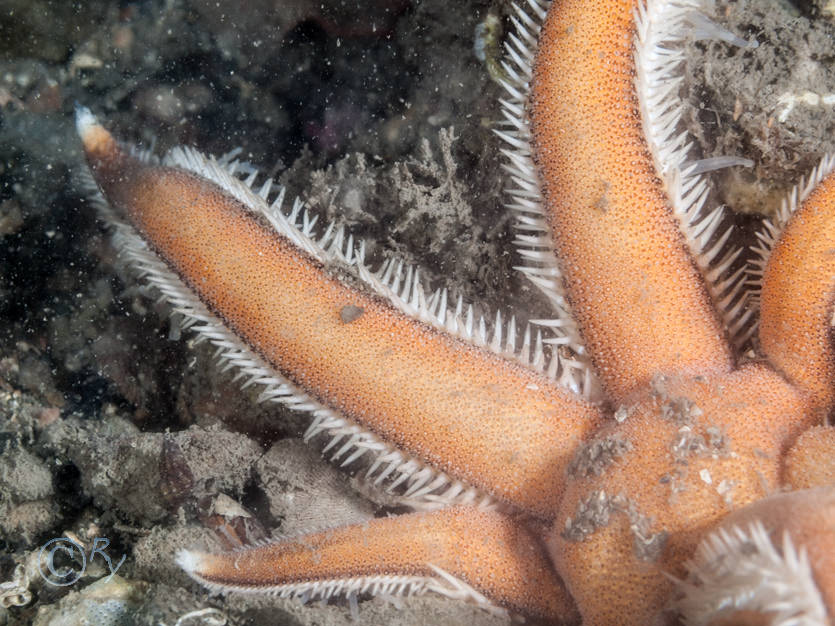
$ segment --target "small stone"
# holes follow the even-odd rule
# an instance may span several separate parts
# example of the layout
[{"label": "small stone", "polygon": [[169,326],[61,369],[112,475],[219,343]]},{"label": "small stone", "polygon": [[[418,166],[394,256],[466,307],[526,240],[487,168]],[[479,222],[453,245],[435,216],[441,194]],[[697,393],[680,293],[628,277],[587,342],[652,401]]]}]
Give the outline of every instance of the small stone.
[{"label": "small stone", "polygon": [[360,318],[364,313],[364,308],[353,305],[345,305],[340,311],[340,318],[343,323],[347,324],[352,322]]},{"label": "small stone", "polygon": [[615,412],[613,417],[617,423],[623,423],[629,416],[632,412],[632,410],[624,406],[619,406]]}]

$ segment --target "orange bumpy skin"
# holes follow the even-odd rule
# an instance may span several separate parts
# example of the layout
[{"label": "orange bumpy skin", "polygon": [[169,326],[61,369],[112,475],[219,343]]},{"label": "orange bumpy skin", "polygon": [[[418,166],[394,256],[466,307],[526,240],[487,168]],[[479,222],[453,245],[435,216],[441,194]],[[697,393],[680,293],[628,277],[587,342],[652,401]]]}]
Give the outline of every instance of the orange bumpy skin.
[{"label": "orange bumpy skin", "polygon": [[550,541],[551,555],[588,624],[619,624],[628,616],[631,623],[648,623],[670,598],[674,583],[661,572],[683,576],[682,563],[689,557],[703,532],[729,512],[779,490],[782,456],[790,444],[815,418],[800,394],[767,367],[749,365],[733,373],[693,378],[656,378],[649,393],[640,393],[621,409],[625,421],[605,427],[592,442],[580,450],[569,472],[567,489]]},{"label": "orange bumpy skin", "polygon": [[189,573],[203,583],[252,590],[269,590],[280,585],[306,583],[337,578],[349,579],[356,576],[387,577],[426,577],[435,575],[432,565],[462,580],[503,607],[550,620],[571,619],[576,610],[544,554],[538,539],[518,523],[500,514],[467,507],[459,507],[428,514],[422,513],[373,520],[366,523],[306,535],[303,542],[283,541],[245,551],[217,555],[190,553],[194,568]]},{"label": "orange bumpy skin", "polygon": [[573,312],[607,393],[617,401],[637,388],[646,387],[655,374],[679,371],[703,373],[730,369],[730,353],[709,298],[668,207],[644,139],[634,87],[634,0],[595,2],[568,0],[553,3],[542,32],[534,68],[531,112],[535,160],[542,174],[543,192],[556,253],[559,258]]},{"label": "orange bumpy skin", "polygon": [[787,455],[785,471],[785,483],[795,489],[807,489],[820,486],[835,485],[835,430],[830,426],[816,426],[804,432],[791,449]]}]

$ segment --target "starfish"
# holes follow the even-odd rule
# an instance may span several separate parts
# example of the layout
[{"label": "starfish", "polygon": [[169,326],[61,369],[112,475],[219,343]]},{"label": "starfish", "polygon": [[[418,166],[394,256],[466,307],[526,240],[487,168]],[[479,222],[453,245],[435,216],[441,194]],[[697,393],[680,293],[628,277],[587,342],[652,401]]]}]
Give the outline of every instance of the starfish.
[{"label": "starfish", "polygon": [[[364,249],[332,226],[320,237],[298,203],[284,213],[282,191],[231,156],[212,160],[190,149],[177,149],[161,160],[123,148],[86,109],[78,109],[77,124],[103,211],[116,230],[117,245],[195,330],[218,346],[221,358],[264,387],[263,396],[313,414],[308,438],[324,432],[346,463],[369,455],[368,476],[377,484],[388,480],[413,507],[435,509],[306,535],[222,554],[183,550],[177,560],[192,577],[213,589],[327,597],[337,593],[414,593],[431,590],[555,622],[640,624],[681,614],[694,623],[747,618],[825,620],[835,609],[833,562],[835,435],[826,423],[834,406],[830,318],[835,265],[827,235],[835,225],[833,159],[825,158],[783,213],[761,233],[759,255],[748,275],[734,266],[738,254],[718,230],[722,213],[703,210],[702,170],[716,163],[692,162],[676,131],[677,114],[668,85],[680,60],[670,44],[697,6],[694,2],[559,2],[550,7],[532,0],[527,11],[518,10],[507,69],[509,166],[527,273],[555,305],[551,340],[497,320],[491,336],[442,291],[427,297],[413,272],[404,279],[394,262],[373,273],[364,263]],[[763,354],[755,360],[741,358],[754,330]]]}]

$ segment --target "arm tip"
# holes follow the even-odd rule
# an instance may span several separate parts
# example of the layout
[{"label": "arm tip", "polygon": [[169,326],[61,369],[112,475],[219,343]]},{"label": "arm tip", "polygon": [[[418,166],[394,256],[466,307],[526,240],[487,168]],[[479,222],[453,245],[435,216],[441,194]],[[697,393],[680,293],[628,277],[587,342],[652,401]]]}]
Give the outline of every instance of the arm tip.
[{"label": "arm tip", "polygon": [[75,105],[75,120],[77,132],[82,139],[90,130],[92,128],[99,125],[95,117],[90,109],[76,102]]},{"label": "arm tip", "polygon": [[98,121],[88,107],[75,103],[75,121],[77,131],[88,157],[97,160],[102,160],[115,155],[120,151],[116,142],[112,136]]}]

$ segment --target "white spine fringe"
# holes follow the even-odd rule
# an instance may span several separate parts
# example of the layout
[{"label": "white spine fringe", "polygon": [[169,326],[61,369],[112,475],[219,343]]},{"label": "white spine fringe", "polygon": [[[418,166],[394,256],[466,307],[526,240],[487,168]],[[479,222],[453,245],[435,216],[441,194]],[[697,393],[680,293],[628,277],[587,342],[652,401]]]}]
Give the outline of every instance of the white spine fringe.
[{"label": "white spine fringe", "polygon": [[685,60],[684,44],[688,37],[719,39],[740,47],[756,47],[756,42],[750,43],[737,37],[709,20],[705,13],[713,10],[712,0],[647,0],[638,4],[636,12],[635,81],[647,143],[655,163],[656,170],[663,181],[676,219],[732,342],[738,347],[747,342],[754,330],[751,310],[747,307],[745,266],[729,273],[730,268],[742,252],[742,248],[728,244],[734,227],[728,226],[718,235],[725,222],[724,207],[704,208],[710,189],[701,175],[712,170],[736,165],[751,166],[753,161],[736,157],[719,157],[697,160],[691,158],[693,144],[687,132],[682,129],[683,104],[678,95],[683,78],[680,69]]},{"label": "white spine fringe", "polygon": [[527,110],[534,57],[540,33],[551,0],[527,0],[524,7],[514,3],[511,19],[513,30],[508,34],[502,64],[506,78],[502,83],[507,97],[501,101],[505,129],[494,131],[508,146],[501,151],[508,160],[503,167],[509,173],[511,186],[506,190],[511,200],[505,206],[515,213],[517,234],[514,242],[523,261],[516,269],[529,279],[549,300],[556,314],[552,319],[532,320],[536,324],[548,328],[554,334],[546,340],[558,349],[554,357],[555,373],[560,384],[588,399],[597,400],[602,399],[602,392],[565,295],[562,275],[553,251],[553,246],[544,211],[539,178],[532,156],[531,133]]},{"label": "white spine fringe", "polygon": [[[720,237],[715,236],[725,220],[722,207],[704,210],[709,189],[700,175],[710,170],[735,165],[752,165],[750,160],[733,157],[721,157],[694,161],[688,158],[692,145],[686,132],[681,131],[682,104],[677,95],[681,82],[680,67],[685,58],[682,46],[686,37],[721,39],[737,46],[757,46],[737,37],[708,20],[701,12],[713,7],[708,0],[648,0],[636,10],[636,85],[648,144],[658,172],[664,181],[676,218],[734,344],[741,347],[752,334],[751,313],[746,309],[745,268],[727,274],[742,249],[727,246],[733,229],[727,227]],[[526,264],[519,269],[550,298],[557,316],[545,324],[555,329],[556,339],[551,340],[569,351],[573,356],[565,359],[567,372],[560,380],[588,397],[599,392],[585,349],[565,298],[561,275],[546,222],[538,175],[532,157],[528,104],[533,63],[540,30],[550,4],[550,0],[528,0],[525,9],[514,4],[513,31],[508,37],[504,67],[507,77],[503,84],[509,97],[501,102],[507,129],[496,133],[509,145],[504,152],[513,185],[508,191],[511,201],[506,205],[517,214],[517,247]]]},{"label": "white spine fringe", "polygon": [[783,533],[781,550],[777,549],[762,524],[757,520],[746,529],[734,527],[730,530],[722,529],[709,535],[699,545],[693,559],[686,564],[689,572],[688,581],[679,583],[684,596],[679,605],[688,626],[703,626],[736,610],[762,612],[773,626],[822,626],[828,623],[824,604],[814,580],[805,549],[795,547],[788,533]]},{"label": "white spine fringe", "polygon": [[274,585],[269,587],[259,586],[241,586],[213,583],[204,579],[200,575],[202,553],[197,551],[181,550],[176,554],[176,562],[190,577],[213,591],[268,594],[283,598],[294,598],[306,602],[316,600],[326,601],[335,597],[345,596],[353,606],[358,594],[367,594],[389,598],[393,601],[400,597],[416,596],[431,592],[460,601],[470,602],[491,613],[505,615],[506,611],[493,605],[485,596],[464,581],[431,564],[427,566],[435,572],[434,576],[376,575],[304,581]]}]

